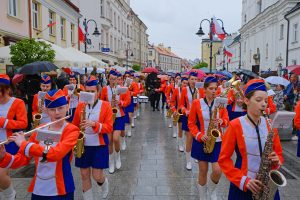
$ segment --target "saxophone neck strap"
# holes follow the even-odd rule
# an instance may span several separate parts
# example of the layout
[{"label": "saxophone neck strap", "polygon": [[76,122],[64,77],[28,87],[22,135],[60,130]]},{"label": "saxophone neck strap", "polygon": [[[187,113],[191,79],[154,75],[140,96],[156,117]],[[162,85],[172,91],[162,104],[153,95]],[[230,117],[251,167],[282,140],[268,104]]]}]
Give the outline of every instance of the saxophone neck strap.
[{"label": "saxophone neck strap", "polygon": [[259,130],[259,123],[257,124],[253,121],[251,117],[247,114],[247,117],[251,123],[255,126],[256,131],[258,140],[258,144],[260,153],[260,157],[262,157],[262,146]]},{"label": "saxophone neck strap", "polygon": [[211,105],[208,105],[208,102],[206,98],[204,98],[204,101],[207,105],[209,109],[210,119],[212,116],[212,110],[214,103],[214,99],[211,103]]},{"label": "saxophone neck strap", "polygon": [[[98,98],[94,103],[92,107],[92,111],[94,109],[98,102]],[[89,112],[88,117],[89,120],[90,115],[92,112],[93,111]],[[89,107],[90,110],[90,104],[88,105]]]}]

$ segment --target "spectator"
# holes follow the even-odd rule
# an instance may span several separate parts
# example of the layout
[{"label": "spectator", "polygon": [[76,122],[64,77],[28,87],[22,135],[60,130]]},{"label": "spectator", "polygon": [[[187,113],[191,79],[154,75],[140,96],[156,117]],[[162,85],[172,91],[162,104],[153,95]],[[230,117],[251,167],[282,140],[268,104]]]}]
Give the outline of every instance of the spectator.
[{"label": "spectator", "polygon": [[158,78],[156,73],[150,73],[147,78],[146,81],[146,88],[148,92],[149,96],[149,99],[150,101],[154,112],[156,108],[159,112],[160,91],[159,93],[160,83],[160,79]]},{"label": "spectator", "polygon": [[274,98],[274,102],[276,105],[277,110],[284,110],[284,108],[285,108],[283,103],[284,101],[284,94],[283,94],[285,86],[284,88],[284,86],[279,84],[279,85],[276,86]]},{"label": "spectator", "polygon": [[284,102],[286,110],[290,111],[293,110],[293,107],[296,96],[300,87],[299,81],[298,79],[298,75],[294,74],[292,74],[290,78],[290,83],[284,91]]}]

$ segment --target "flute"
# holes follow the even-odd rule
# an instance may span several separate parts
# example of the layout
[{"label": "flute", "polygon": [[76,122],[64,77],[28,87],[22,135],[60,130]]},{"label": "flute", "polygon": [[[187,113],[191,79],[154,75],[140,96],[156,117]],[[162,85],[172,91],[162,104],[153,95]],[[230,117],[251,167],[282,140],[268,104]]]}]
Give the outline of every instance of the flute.
[{"label": "flute", "polygon": [[[31,130],[27,132],[24,133],[24,137],[25,136],[31,135],[31,134],[39,129],[41,129],[51,125],[67,119],[71,117],[70,115],[67,116],[52,122],[50,122],[39,127]],[[8,144],[10,142],[9,140],[5,140],[5,141],[0,142],[0,145]]]}]

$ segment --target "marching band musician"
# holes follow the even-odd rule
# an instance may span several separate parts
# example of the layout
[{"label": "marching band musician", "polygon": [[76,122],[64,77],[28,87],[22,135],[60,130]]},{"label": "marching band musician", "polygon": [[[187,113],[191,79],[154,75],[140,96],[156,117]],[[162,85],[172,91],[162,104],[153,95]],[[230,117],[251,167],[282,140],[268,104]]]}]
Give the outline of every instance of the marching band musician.
[{"label": "marching band musician", "polygon": [[225,77],[223,77],[219,79],[220,85],[218,87],[217,92],[217,96],[219,96],[219,95],[224,93],[226,89],[227,89],[225,84],[227,80]]},{"label": "marching band musician", "polygon": [[[117,94],[116,92],[116,88],[118,84],[118,79],[117,81],[118,73],[118,72],[112,70],[110,71],[109,80],[109,85],[104,87],[102,90],[101,96],[101,100],[109,102],[112,108],[116,109],[117,113],[115,115],[115,120],[113,126],[113,130],[112,134],[109,135],[109,173],[114,173],[116,166],[116,170],[121,168],[120,145],[120,139],[121,131],[125,131],[125,117],[124,110],[130,103],[130,93],[122,94]],[[122,145],[123,143],[124,138],[122,136]],[[114,95],[115,99],[112,99]]]},{"label": "marching band musician", "polygon": [[[188,124],[190,132],[193,136],[192,152],[191,156],[198,161],[199,171],[198,183],[200,198],[216,200],[217,199],[216,192],[216,187],[221,177],[221,171],[219,166],[217,162],[220,153],[221,145],[221,135],[217,138],[215,143],[214,148],[211,153],[204,152],[204,143],[208,142],[208,140],[212,139],[208,132],[213,127],[210,127],[211,122],[222,135],[220,127],[226,127],[229,121],[228,114],[226,108],[220,107],[216,107],[215,102],[216,94],[218,86],[218,81],[216,77],[212,76],[207,76],[204,82],[205,98],[197,99],[193,101],[190,112],[188,120]],[[212,172],[208,181],[207,180],[208,167],[208,163],[212,163]],[[204,197],[208,194],[207,198]]]},{"label": "marching band musician", "polygon": [[[260,79],[253,79],[248,82],[244,88],[244,98],[247,115],[235,119],[230,122],[227,130],[222,139],[222,147],[218,162],[223,172],[227,178],[231,182],[228,199],[233,200],[252,200],[252,194],[258,193],[262,187],[262,183],[258,180],[256,180],[257,173],[259,170],[262,156],[267,137],[270,131],[270,128],[266,120],[262,116],[262,111],[266,109],[268,100],[267,90],[264,81]],[[266,157],[271,160],[273,169],[277,169],[283,164],[282,149],[277,129],[274,129],[273,148],[273,152]],[[231,156],[235,150],[237,157],[235,165],[231,159]],[[277,192],[274,199],[279,199],[279,193]]]},{"label": "marching band musician", "polygon": [[195,72],[190,72],[188,80],[188,86],[184,88],[182,88],[182,91],[180,99],[180,107],[179,107],[184,115],[182,117],[182,130],[185,131],[186,137],[186,167],[187,171],[192,169],[191,156],[192,140],[193,140],[192,136],[189,131],[188,124],[188,118],[192,103],[193,100],[199,98],[199,92],[195,85],[197,78],[197,73]]},{"label": "marching band musician", "polygon": [[[72,122],[74,116],[75,110],[78,105],[79,98],[79,94],[76,92],[78,88],[79,89],[82,91],[84,91],[84,87],[83,85],[78,83],[77,81],[80,79],[79,75],[76,77],[75,73],[71,72],[69,75],[69,85],[64,86],[63,91],[68,100],[69,104],[69,112],[71,115],[71,117],[67,120],[70,122]],[[77,78],[78,80],[75,79]]]},{"label": "marching band musician", "polygon": [[[10,78],[5,74],[0,74],[0,133],[0,141],[4,141],[11,136],[13,132],[22,129],[26,129],[27,125],[27,114],[24,102],[20,99],[10,96]],[[11,200],[15,199],[16,193],[12,185],[11,180],[8,174],[9,172],[7,168],[0,168],[0,187],[5,200]],[[12,142],[5,145],[6,152],[12,155],[15,155],[19,149],[16,143]]]},{"label": "marching band musician", "polygon": [[[50,122],[50,118],[47,113],[44,112],[44,105],[40,105],[43,100],[38,98],[38,93],[34,95],[32,107],[32,116],[33,116],[38,113],[40,109],[42,110],[42,118],[40,122],[41,123],[46,123]],[[47,93],[51,88],[51,80],[50,76],[46,75],[43,75],[41,78],[40,85],[41,91]],[[42,106],[42,108],[40,108],[38,107]]]},{"label": "marching band musician", "polygon": [[[35,174],[29,187],[28,191],[32,193],[32,200],[56,200],[60,199],[73,200],[75,187],[71,169],[70,160],[72,156],[72,150],[76,142],[79,135],[79,129],[72,124],[68,123],[64,120],[61,120],[42,129],[45,131],[51,131],[60,132],[61,134],[59,141],[50,144],[48,149],[45,144],[47,142],[38,141],[38,131],[33,133],[30,137],[28,141],[26,141],[24,133],[16,133],[12,136],[10,136],[9,141],[16,143],[20,148],[17,154],[13,155],[8,152],[7,153],[3,147],[0,147],[0,167],[16,169],[29,164],[33,157],[35,161]],[[67,101],[62,90],[50,90],[45,97],[45,111],[49,116],[52,122],[64,118],[68,110],[67,105]]]},{"label": "marching band musician", "polygon": [[[91,174],[93,178],[97,183],[98,187],[97,188],[98,193],[104,198],[106,198],[108,194],[109,187],[108,183],[108,179],[105,177],[104,170],[109,167],[109,146],[108,148],[109,140],[108,135],[112,132],[113,128],[112,109],[109,103],[105,101],[99,100],[99,96],[98,79],[93,76],[89,76],[86,82],[85,92],[90,92],[95,94],[94,101],[94,105],[86,105],[85,103],[79,102],[78,106],[76,109],[74,117],[73,124],[79,127],[84,127],[85,129],[84,152],[81,158],[75,158],[75,166],[80,168],[82,182],[83,194],[84,200],[88,200],[93,199],[91,176]],[[81,121],[81,115],[85,108],[86,113],[85,120]]]},{"label": "marching band musician", "polygon": [[[167,106],[166,108],[171,110],[170,107],[170,102],[172,95],[174,91],[175,85],[175,80],[172,76],[169,80],[169,82],[166,86],[165,94]],[[171,128],[172,128],[173,124],[172,122],[172,118],[170,116],[169,123],[168,127]],[[176,138],[176,135],[175,136]]]},{"label": "marching band musician", "polygon": [[[174,115],[178,114],[178,112],[180,113],[179,109],[180,107],[180,102],[182,91],[182,89],[188,86],[188,78],[185,78],[185,77],[181,79],[181,83],[180,86],[175,88],[171,100],[170,105],[171,103],[171,108],[173,112]],[[185,151],[184,150],[184,146],[183,145],[184,143],[182,135],[182,120],[183,116],[181,115],[179,118],[177,126],[178,126],[178,150],[181,152]],[[176,137],[176,132],[175,135]]]},{"label": "marching band musician", "polygon": [[297,136],[298,134],[298,143],[297,152],[297,156],[300,157],[300,102],[299,100],[295,108],[295,112],[296,114],[294,120],[294,124],[296,128],[298,131],[296,132],[298,132]]},{"label": "marching band musician", "polygon": [[[137,85],[138,83],[139,92],[138,96],[143,95],[145,91],[145,89],[143,83],[143,79],[141,75],[137,76],[138,77],[138,81]],[[140,112],[139,108],[141,103],[137,103],[135,108],[136,114],[135,118],[140,116]]]},{"label": "marching band musician", "polygon": [[[228,93],[228,103],[227,110],[228,108],[229,119],[232,120],[241,116],[244,116],[246,113],[242,106],[244,102],[243,95],[242,97],[241,93],[234,88],[231,88]],[[238,89],[241,91],[241,88]],[[238,85],[237,87],[239,87]]]}]

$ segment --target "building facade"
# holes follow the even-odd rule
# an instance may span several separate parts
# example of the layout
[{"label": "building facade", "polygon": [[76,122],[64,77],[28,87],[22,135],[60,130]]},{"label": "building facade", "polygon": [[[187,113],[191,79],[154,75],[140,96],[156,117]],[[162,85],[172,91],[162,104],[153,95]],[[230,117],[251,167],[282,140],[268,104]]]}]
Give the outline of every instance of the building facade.
[{"label": "building facade", "polygon": [[153,45],[155,44],[151,45],[149,43],[148,48],[148,57],[147,66],[151,67],[155,67],[159,68],[159,56],[158,51],[157,51],[155,46]]},{"label": "building facade", "polygon": [[164,47],[164,45],[162,43],[155,47],[155,51],[157,52],[158,57],[158,61],[157,65],[160,67],[158,68],[166,72],[177,72],[181,71],[181,58],[174,53],[172,52],[171,47]]},{"label": "building facade", "polygon": [[[204,62],[208,64],[209,67],[210,63],[210,40],[208,39],[202,39],[201,50],[202,50],[201,53],[202,62]],[[212,69],[216,69],[217,63],[217,58],[216,58],[219,52],[219,49],[222,48],[222,41],[217,40],[212,42]]]},{"label": "building facade", "polygon": [[270,70],[279,72],[282,67],[287,65],[287,63],[292,63],[292,61],[287,59],[287,31],[288,22],[284,17],[296,4],[300,0],[259,0],[255,1],[249,0],[243,0],[242,5],[242,26],[240,30],[241,38],[242,64],[243,68],[258,72]]}]

